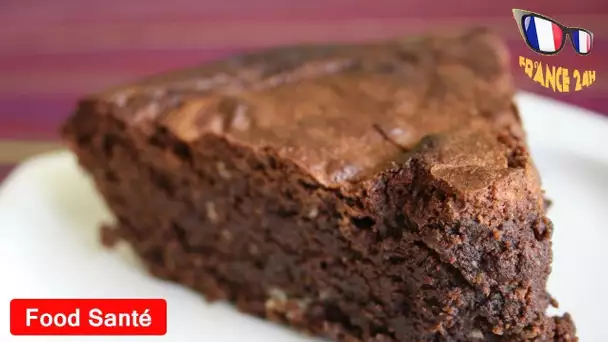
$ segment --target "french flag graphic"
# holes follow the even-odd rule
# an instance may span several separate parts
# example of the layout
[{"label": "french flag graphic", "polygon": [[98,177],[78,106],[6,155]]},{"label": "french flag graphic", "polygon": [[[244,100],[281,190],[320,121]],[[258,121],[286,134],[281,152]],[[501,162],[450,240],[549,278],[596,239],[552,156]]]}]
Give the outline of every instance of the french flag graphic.
[{"label": "french flag graphic", "polygon": [[586,54],[590,52],[591,48],[591,38],[590,34],[586,32],[581,30],[578,30],[571,33],[574,46],[577,51],[582,54]]},{"label": "french flag graphic", "polygon": [[527,16],[524,20],[524,32],[529,43],[537,50],[543,52],[555,52],[560,48],[562,40],[562,31],[560,27],[548,20],[532,16]]}]

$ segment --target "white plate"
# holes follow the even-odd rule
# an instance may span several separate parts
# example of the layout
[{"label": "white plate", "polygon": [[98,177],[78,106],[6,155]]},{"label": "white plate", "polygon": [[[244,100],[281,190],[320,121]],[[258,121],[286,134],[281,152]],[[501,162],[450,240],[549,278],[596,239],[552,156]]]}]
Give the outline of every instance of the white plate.
[{"label": "white plate", "polygon": [[[0,311],[1,340],[9,340],[8,300],[17,297],[160,297],[168,300],[168,334],[162,339],[168,341],[198,341],[231,342],[237,341],[282,342],[312,341],[308,338],[272,324],[240,314],[225,304],[208,305],[197,295],[176,285],[159,281],[146,275],[128,251],[108,252],[98,244],[97,226],[111,217],[88,180],[77,167],[71,154],[63,152],[39,157],[22,164],[0,187],[0,293],[5,304]],[[608,341],[604,316],[608,303],[608,277],[603,272],[608,264],[608,231],[604,229],[608,220],[608,120],[580,109],[528,94],[520,94],[518,98],[533,154],[549,197],[555,201],[549,213],[555,224],[553,272],[550,279],[549,290],[561,303],[560,310],[573,313],[582,341]],[[134,338],[99,337],[94,340],[129,341]],[[71,338],[58,337],[41,340],[82,340],[82,337]]]}]

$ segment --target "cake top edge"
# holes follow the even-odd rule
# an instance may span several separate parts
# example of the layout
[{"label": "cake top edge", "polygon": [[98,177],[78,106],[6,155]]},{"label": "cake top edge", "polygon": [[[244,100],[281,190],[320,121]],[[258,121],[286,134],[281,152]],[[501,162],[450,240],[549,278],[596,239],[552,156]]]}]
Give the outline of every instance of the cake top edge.
[{"label": "cake top edge", "polygon": [[257,149],[271,149],[300,166],[324,186],[339,187],[366,179],[391,162],[399,159],[425,136],[469,126],[473,122],[481,121],[491,128],[522,129],[512,107],[513,85],[509,70],[509,57],[505,45],[496,35],[485,29],[475,28],[448,35],[424,35],[416,37],[361,44],[311,45],[279,48],[236,56],[197,67],[157,76],[89,96],[82,101],[79,110],[111,115],[130,129],[151,132],[162,127],[186,143],[197,144],[203,136],[211,134]]}]

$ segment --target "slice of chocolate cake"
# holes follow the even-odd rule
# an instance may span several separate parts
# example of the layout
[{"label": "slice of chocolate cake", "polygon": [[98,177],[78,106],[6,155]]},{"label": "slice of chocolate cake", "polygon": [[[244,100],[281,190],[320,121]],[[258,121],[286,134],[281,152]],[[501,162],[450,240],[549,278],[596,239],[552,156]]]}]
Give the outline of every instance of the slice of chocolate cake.
[{"label": "slice of chocolate cake", "polygon": [[83,99],[63,132],[82,165],[90,172],[117,219],[116,233],[131,244],[154,275],[181,283],[203,293],[209,300],[224,299],[234,302],[241,310],[339,341],[393,342],[401,341],[577,341],[570,317],[546,317],[545,311],[552,301],[545,288],[550,269],[552,224],[547,220],[538,175],[529,157],[521,124],[512,100],[514,90],[509,73],[507,52],[497,38],[482,29],[451,36],[432,36],[364,45],[294,47],[243,56],[139,82]]}]

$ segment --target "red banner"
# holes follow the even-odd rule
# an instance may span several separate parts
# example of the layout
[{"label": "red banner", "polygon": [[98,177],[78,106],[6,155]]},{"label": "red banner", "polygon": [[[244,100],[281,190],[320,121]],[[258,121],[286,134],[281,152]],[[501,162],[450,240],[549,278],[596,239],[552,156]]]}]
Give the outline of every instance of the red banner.
[{"label": "red banner", "polygon": [[12,335],[165,335],[167,330],[167,305],[165,299],[13,299],[10,304],[10,330]]}]

